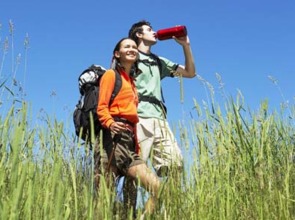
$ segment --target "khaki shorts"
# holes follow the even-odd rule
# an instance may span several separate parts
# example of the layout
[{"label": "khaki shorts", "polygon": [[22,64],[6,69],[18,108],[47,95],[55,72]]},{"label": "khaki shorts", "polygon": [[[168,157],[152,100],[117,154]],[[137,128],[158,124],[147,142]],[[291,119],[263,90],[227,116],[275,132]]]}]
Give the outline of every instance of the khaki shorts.
[{"label": "khaki shorts", "polygon": [[140,147],[140,153],[142,160],[146,161],[150,158],[153,166],[159,176],[161,176],[161,168],[168,168],[173,166],[182,167],[183,165],[183,157],[174,135],[171,130],[167,121],[154,118],[143,118],[139,117],[139,121],[137,124],[137,134],[138,140]]}]

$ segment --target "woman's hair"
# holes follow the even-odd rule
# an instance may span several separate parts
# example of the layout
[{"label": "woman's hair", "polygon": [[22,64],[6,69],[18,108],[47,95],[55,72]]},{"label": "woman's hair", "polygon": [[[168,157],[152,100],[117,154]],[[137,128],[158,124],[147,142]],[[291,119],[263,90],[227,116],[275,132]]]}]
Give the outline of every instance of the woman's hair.
[{"label": "woman's hair", "polygon": [[144,25],[148,25],[146,26],[152,27],[150,23],[151,22],[145,21],[147,20],[143,20],[138,22],[134,24],[133,24],[129,31],[129,38],[133,39],[136,43],[138,46],[139,41],[138,43],[138,38],[136,34],[137,33],[142,33],[143,31],[143,30],[142,26]]},{"label": "woman's hair", "polygon": [[120,50],[121,44],[124,40],[129,39],[131,38],[125,37],[123,38],[117,42],[113,51],[113,55],[111,63],[111,67],[112,69],[116,69],[119,65],[120,67],[120,62],[118,58],[115,56],[115,52]]},{"label": "woman's hair", "polygon": [[115,54],[115,52],[120,50],[121,44],[124,40],[128,39],[132,40],[134,40],[128,37],[126,37],[122,38],[122,39],[118,41],[113,51],[113,57]]}]

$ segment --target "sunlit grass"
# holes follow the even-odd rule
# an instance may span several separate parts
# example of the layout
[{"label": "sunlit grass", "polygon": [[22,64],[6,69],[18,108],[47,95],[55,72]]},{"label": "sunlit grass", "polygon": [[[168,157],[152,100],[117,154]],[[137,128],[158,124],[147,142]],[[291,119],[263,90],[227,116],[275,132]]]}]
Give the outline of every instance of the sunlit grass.
[{"label": "sunlit grass", "polygon": [[[161,205],[155,219],[177,219],[183,217],[187,219],[292,219],[294,215],[294,128],[274,114],[265,115],[265,109],[252,116],[251,121],[246,121],[241,117],[238,106],[232,103],[232,110],[223,115],[216,111],[214,117],[208,113],[207,118],[201,121],[192,120],[190,136],[194,135],[195,142],[189,148],[193,155],[184,161],[190,165],[177,177],[181,180],[178,184],[174,178],[168,178],[161,195]],[[115,219],[113,212],[115,193],[106,187],[105,180],[101,179],[101,187],[97,192],[93,185],[93,166],[90,153],[88,157],[82,146],[73,142],[72,135],[64,133],[63,122],[58,122],[53,119],[48,119],[45,127],[32,126],[28,125],[28,106],[24,103],[21,109],[16,113],[13,107],[1,119],[0,133],[1,137],[0,170],[0,195],[1,199],[0,214],[0,219],[97,219]]]}]

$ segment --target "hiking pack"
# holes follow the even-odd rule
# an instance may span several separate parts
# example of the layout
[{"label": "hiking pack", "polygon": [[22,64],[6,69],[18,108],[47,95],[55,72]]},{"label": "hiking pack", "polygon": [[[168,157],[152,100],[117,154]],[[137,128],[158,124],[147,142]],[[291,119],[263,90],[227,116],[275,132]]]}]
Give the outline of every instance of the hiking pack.
[{"label": "hiking pack", "polygon": [[[73,116],[73,120],[75,128],[75,132],[78,137],[85,141],[90,141],[92,137],[91,135],[98,136],[100,131],[102,127],[98,118],[97,113],[97,108],[99,93],[99,85],[102,75],[106,72],[105,68],[99,65],[92,65],[82,72],[78,78],[80,97],[74,111]],[[117,70],[113,70],[115,71],[115,84],[113,92],[110,100],[110,104],[112,102],[118,93],[122,86],[122,79],[120,75]]]}]

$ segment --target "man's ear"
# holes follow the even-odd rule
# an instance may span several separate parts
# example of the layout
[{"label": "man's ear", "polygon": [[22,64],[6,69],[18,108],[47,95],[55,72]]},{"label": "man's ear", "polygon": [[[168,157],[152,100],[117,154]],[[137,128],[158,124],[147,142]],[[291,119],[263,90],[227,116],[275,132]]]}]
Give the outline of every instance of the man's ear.
[{"label": "man's ear", "polygon": [[136,32],[137,39],[138,38],[142,38],[142,36],[143,34],[139,32]]}]

